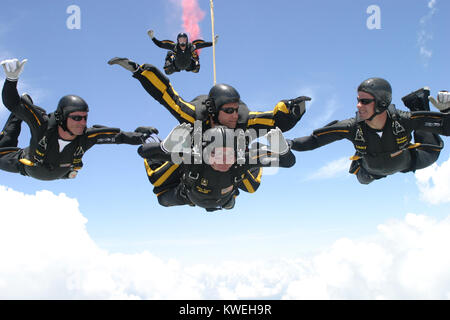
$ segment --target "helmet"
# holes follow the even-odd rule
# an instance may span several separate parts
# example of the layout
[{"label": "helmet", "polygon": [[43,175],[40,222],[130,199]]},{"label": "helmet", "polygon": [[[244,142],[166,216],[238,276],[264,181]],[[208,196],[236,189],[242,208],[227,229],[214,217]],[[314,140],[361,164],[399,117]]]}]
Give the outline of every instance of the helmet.
[{"label": "helmet", "polygon": [[188,37],[186,33],[182,32],[178,34],[177,37],[177,43],[179,42],[179,38],[184,37],[187,39],[188,42]]},{"label": "helmet", "polygon": [[58,125],[62,126],[65,131],[67,131],[67,127],[66,124],[68,115],[73,112],[80,111],[88,112],[89,108],[85,100],[78,96],[74,95],[67,95],[62,97],[59,102],[57,108],[55,112],[55,117]]},{"label": "helmet", "polygon": [[214,147],[230,147],[234,148],[235,142],[235,130],[224,126],[220,125],[209,129],[204,132],[204,139],[207,141],[211,141],[207,144],[214,144]]},{"label": "helmet", "polygon": [[374,96],[375,100],[375,114],[378,114],[386,110],[389,106],[392,100],[392,89],[390,84],[385,79],[379,78],[369,78],[361,83],[356,91],[360,91],[368,93]]},{"label": "helmet", "polygon": [[225,84],[215,84],[209,92],[207,101],[205,102],[207,109],[208,113],[212,116],[215,121],[217,121],[218,112],[223,105],[229,103],[235,103],[235,102],[239,103],[240,99],[240,96],[236,89],[229,85]]}]

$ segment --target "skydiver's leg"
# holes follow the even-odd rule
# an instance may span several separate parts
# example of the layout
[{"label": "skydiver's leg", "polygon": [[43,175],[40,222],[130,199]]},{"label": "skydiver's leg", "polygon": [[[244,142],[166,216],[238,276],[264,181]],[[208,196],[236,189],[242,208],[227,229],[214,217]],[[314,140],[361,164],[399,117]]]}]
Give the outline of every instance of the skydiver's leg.
[{"label": "skydiver's leg", "polygon": [[357,177],[358,182],[365,185],[369,184],[375,180],[377,180],[385,177],[386,176],[381,176],[369,173],[362,165],[360,160],[353,160],[350,167],[349,172],[350,173],[355,174]]},{"label": "skydiver's leg", "polygon": [[[440,154],[441,148],[437,148],[427,147],[421,148],[411,149],[412,161],[411,166],[408,171],[413,171],[427,167],[434,163],[438,159]],[[443,142],[439,135],[427,132],[421,131],[414,131],[414,142],[418,143],[437,146],[443,146]]]},{"label": "skydiver's leg", "polygon": [[0,148],[0,170],[2,170],[13,173],[20,173],[25,175],[25,173],[23,169],[23,164],[22,166],[18,159],[21,159],[22,151],[22,149],[13,147],[7,147],[3,148]]},{"label": "skydiver's leg", "polygon": [[175,66],[175,53],[171,51],[170,50],[167,54],[165,59],[164,70],[167,75],[174,74],[172,73],[177,72],[181,71]]},{"label": "skydiver's leg", "polygon": [[190,202],[183,195],[181,184],[181,179],[182,173],[180,167],[170,162],[151,162],[151,159],[144,159],[148,179],[154,187],[153,192],[157,195],[158,201],[162,206],[172,206],[190,204]]},{"label": "skydiver's leg", "polygon": [[188,205],[192,205],[192,203],[185,197],[184,190],[183,192],[184,187],[182,183],[180,183],[176,186],[161,192],[157,195],[158,201],[161,206],[169,207],[173,206]]},{"label": "skydiver's leg", "polygon": [[9,147],[7,148],[13,147],[17,147],[18,143],[18,138],[20,134],[22,121],[18,118],[12,113],[11,113],[3,129],[0,133],[0,148]]},{"label": "skydiver's leg", "polygon": [[223,206],[222,208],[225,209],[229,210],[234,208],[235,204],[236,195],[233,195],[230,199],[230,201],[224,205]]},{"label": "skydiver's leg", "polygon": [[200,69],[200,65],[198,57],[197,58],[193,57],[192,57],[190,66],[186,69],[186,71],[196,73],[198,73]]}]

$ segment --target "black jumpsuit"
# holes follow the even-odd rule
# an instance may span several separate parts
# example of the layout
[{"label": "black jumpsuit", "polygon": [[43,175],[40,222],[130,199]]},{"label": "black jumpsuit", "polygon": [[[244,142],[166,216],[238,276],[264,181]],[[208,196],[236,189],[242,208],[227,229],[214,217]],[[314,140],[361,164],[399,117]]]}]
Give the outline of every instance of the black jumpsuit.
[{"label": "black jumpsuit", "polygon": [[200,66],[199,61],[199,57],[196,51],[198,49],[213,46],[212,42],[206,42],[200,39],[196,40],[192,42],[188,42],[184,50],[179,46],[179,44],[169,40],[165,40],[161,41],[153,37],[152,40],[158,47],[165,49],[170,50],[166,56],[164,68],[165,73],[169,75],[174,72],[178,72],[182,70],[191,71],[195,73],[199,72]]},{"label": "black jumpsuit", "polygon": [[[399,172],[406,172],[424,168],[432,164],[438,159],[443,143],[438,134],[449,135],[450,131],[449,120],[449,115],[440,113],[427,111],[407,112],[396,110],[392,104],[387,111],[388,115],[386,123],[382,131],[378,133],[357,117],[341,121],[337,121],[314,131],[312,135],[295,139],[290,142],[292,150],[301,151],[312,150],[341,139],[349,139],[354,145],[356,153],[349,172],[356,174],[360,183],[367,184],[377,179]],[[411,144],[413,131],[415,144]]]},{"label": "black jumpsuit", "polygon": [[[6,80],[2,92],[3,104],[12,112],[0,136],[0,169],[11,172],[21,174],[42,180],[51,180],[68,178],[70,174],[79,170],[83,167],[82,158],[86,151],[96,144],[124,144],[138,145],[144,143],[145,137],[142,133],[120,131],[120,129],[101,126],[95,126],[86,130],[85,134],[78,136],[68,144],[60,152],[58,128],[54,114],[47,115],[43,109],[32,104],[32,102],[20,97],[16,87],[18,82]],[[20,132],[22,120],[26,122],[30,129],[31,133],[30,146],[24,149],[17,148],[18,138]]]},{"label": "black jumpsuit", "polygon": [[[203,129],[206,130],[210,128],[210,124],[204,103],[208,96],[206,95],[201,95],[197,97],[190,102],[187,102],[179,96],[172,86],[168,78],[157,68],[150,64],[145,64],[132,76],[140,81],[145,90],[156,100],[162,105],[181,123],[189,123],[193,125],[196,120],[202,121]],[[284,101],[279,101],[272,111],[260,112],[251,112],[241,100],[239,106],[239,116],[237,124],[237,128],[248,129],[254,129],[263,136],[269,130],[277,127],[284,132],[289,130],[294,127],[301,118],[303,114],[295,114],[288,109]],[[158,197],[164,191],[178,184],[180,179],[181,175],[178,165],[170,162],[158,163],[153,163],[149,160],[144,160],[146,170],[149,180],[155,187],[153,191]],[[245,177],[240,183],[239,188],[244,191],[252,193],[256,191],[260,184],[261,180],[262,168],[253,168],[245,173]]]},{"label": "black jumpsuit", "polygon": [[[218,210],[223,208],[230,209],[234,207],[235,197],[239,194],[238,187],[246,175],[254,169],[274,165],[267,159],[273,155],[259,149],[245,153],[245,164],[239,165],[234,163],[228,171],[224,172],[216,171],[209,165],[205,163],[197,164],[192,160],[187,164],[184,162],[176,166],[180,167],[181,179],[170,188],[162,191],[159,197],[159,203],[165,206],[192,205],[203,207],[208,211]],[[144,145],[138,149],[138,153],[145,159],[170,162],[171,154],[164,152],[161,148],[159,143],[151,143]],[[287,168],[292,167],[295,163],[295,157],[290,150],[286,154],[279,156],[277,166]],[[252,163],[250,157],[254,160]]]}]

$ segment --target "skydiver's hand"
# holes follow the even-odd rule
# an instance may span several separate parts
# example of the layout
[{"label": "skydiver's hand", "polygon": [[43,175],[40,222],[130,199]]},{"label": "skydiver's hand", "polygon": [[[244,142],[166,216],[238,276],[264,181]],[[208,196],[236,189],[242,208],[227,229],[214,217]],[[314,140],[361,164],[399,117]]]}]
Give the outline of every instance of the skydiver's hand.
[{"label": "skydiver's hand", "polygon": [[283,100],[286,106],[292,114],[298,117],[301,117],[305,112],[305,102],[311,100],[311,98],[306,96],[301,96],[294,99],[288,100]]},{"label": "skydiver's hand", "polygon": [[148,36],[152,39],[154,38],[154,31],[152,30],[148,30],[147,32]]},{"label": "skydiver's hand", "polygon": [[429,101],[438,109],[443,112],[447,112],[450,111],[450,92],[443,90],[439,92],[437,97],[437,101],[431,96],[428,97]]},{"label": "skydiver's hand", "polygon": [[145,142],[147,138],[153,134],[158,134],[159,132],[156,128],[149,126],[142,126],[135,129],[135,132],[143,134],[142,139],[143,142]]},{"label": "skydiver's hand", "polygon": [[289,151],[289,147],[288,143],[283,135],[281,130],[277,127],[278,128],[272,129],[265,135],[265,136],[268,141],[269,141],[270,145],[268,149],[268,151],[281,155],[285,154]]},{"label": "skydiver's hand", "polygon": [[217,45],[218,40],[219,36],[220,35],[216,35],[214,38],[214,45]]},{"label": "skydiver's hand", "polygon": [[168,153],[177,152],[181,152],[186,149],[190,149],[192,143],[191,134],[190,134],[193,129],[189,123],[182,123],[174,128],[169,134],[161,143],[161,148],[164,152]]},{"label": "skydiver's hand", "polygon": [[10,59],[1,61],[0,64],[2,65],[7,79],[11,81],[17,81],[19,77],[23,70],[24,66],[27,61],[27,59],[22,60],[21,62],[17,59],[13,58],[15,59]]}]

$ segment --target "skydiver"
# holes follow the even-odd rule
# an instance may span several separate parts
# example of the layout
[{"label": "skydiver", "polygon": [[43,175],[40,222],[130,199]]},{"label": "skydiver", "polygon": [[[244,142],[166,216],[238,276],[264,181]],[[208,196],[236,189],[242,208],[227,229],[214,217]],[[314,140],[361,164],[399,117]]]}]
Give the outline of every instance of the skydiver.
[{"label": "skydiver", "polygon": [[[158,198],[160,204],[166,207],[184,205],[198,206],[210,211],[225,209],[232,209],[235,204],[235,199],[239,192],[238,188],[246,173],[252,168],[257,168],[274,165],[274,161],[279,161],[275,166],[288,168],[295,164],[295,157],[290,150],[287,142],[278,128],[270,130],[265,137],[271,142],[269,146],[258,144],[246,152],[240,154],[239,150],[246,151],[246,141],[239,149],[235,141],[245,136],[243,130],[238,131],[222,126],[217,126],[206,131],[203,135],[206,141],[212,140],[202,152],[205,157],[201,163],[196,163],[191,158],[195,149],[191,134],[192,128],[190,124],[184,123],[179,125],[161,142],[156,142],[145,144],[138,149],[138,153],[145,159],[175,163],[172,156],[183,148],[175,149],[176,144],[181,145],[190,151],[183,154],[181,160],[177,164],[181,172],[181,179],[169,188],[161,192]],[[242,162],[237,161],[237,157],[241,157]]]},{"label": "skydiver", "polygon": [[[391,104],[392,96],[392,90],[390,85],[386,80],[379,78],[371,78],[362,82],[357,89],[357,110],[356,117],[341,121],[335,121],[322,128],[313,131],[312,135],[295,139],[289,142],[292,150],[301,151],[312,150],[341,139],[349,139],[354,145],[357,153],[353,156],[349,172],[355,174],[359,182],[363,184],[368,184],[377,179],[383,178],[397,172],[408,172],[427,167],[437,160],[443,147],[443,142],[438,134],[449,135],[450,131],[448,114],[430,112],[428,101],[430,90],[426,87],[409,94],[402,98],[403,102],[412,112],[399,111]],[[410,142],[414,133],[414,145]]]},{"label": "skydiver", "polygon": [[[11,113],[4,128],[0,134],[0,169],[10,172],[32,177],[41,180],[50,180],[74,178],[83,165],[82,158],[86,151],[96,144],[125,144],[138,145],[143,143],[149,135],[159,132],[153,127],[139,127],[133,132],[124,132],[119,129],[96,125],[90,128],[86,127],[89,108],[87,104],[81,97],[74,95],[67,95],[61,98],[54,113],[48,114],[41,108],[35,105],[29,95],[25,94],[20,97],[17,90],[17,82],[27,60],[20,61],[15,59],[1,61],[6,77],[2,93],[3,103]],[[31,132],[30,146],[23,149],[17,147],[22,121],[26,122]]]},{"label": "skydiver", "polygon": [[[272,111],[262,112],[251,112],[241,99],[237,90],[228,84],[216,84],[210,90],[208,95],[200,95],[188,102],[181,98],[173,88],[168,78],[157,68],[149,63],[141,66],[126,58],[113,58],[107,62],[111,65],[117,64],[133,73],[133,77],[139,80],[146,91],[163,106],[181,123],[189,123],[193,126],[195,121],[201,121],[204,131],[217,125],[223,125],[229,128],[254,129],[257,134],[264,134],[269,130],[278,127],[284,132],[293,128],[305,113],[305,103],[312,99],[304,96],[293,99],[279,101]],[[144,161],[149,179],[155,186],[154,192],[158,194],[163,191],[166,185],[177,184],[180,178],[180,171],[176,165],[170,162],[158,163],[152,163]],[[262,168],[252,168],[247,174],[241,185],[241,190],[252,193],[259,187]],[[162,177],[153,182],[156,174]]]},{"label": "skydiver", "polygon": [[[161,41],[155,38],[153,30],[149,30],[147,33],[152,40],[158,47],[169,50],[165,59],[164,70],[167,75],[169,75],[175,72],[179,72],[182,70],[198,73],[200,69],[199,56],[196,50],[199,49],[212,46],[213,42],[206,42],[200,39],[194,40],[192,43],[188,41],[188,37],[186,33],[183,32],[178,34],[176,44],[170,40],[163,40]],[[216,35],[214,41],[214,45],[216,45],[218,40],[218,35]]]}]

